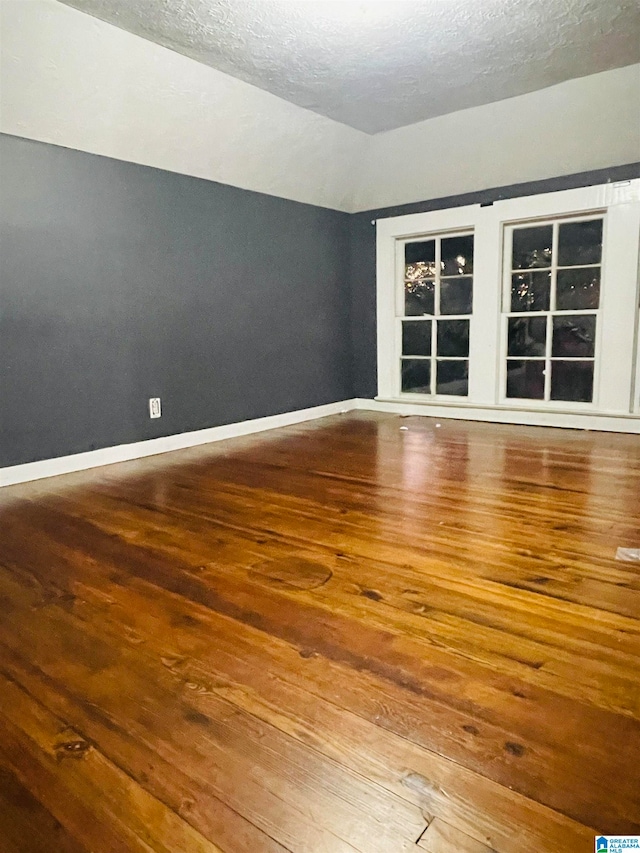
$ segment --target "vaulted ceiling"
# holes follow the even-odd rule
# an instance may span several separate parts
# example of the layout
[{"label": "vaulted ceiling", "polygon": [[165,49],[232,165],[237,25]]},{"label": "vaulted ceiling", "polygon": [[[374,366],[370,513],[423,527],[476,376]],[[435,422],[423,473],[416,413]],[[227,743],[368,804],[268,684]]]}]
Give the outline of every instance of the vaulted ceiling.
[{"label": "vaulted ceiling", "polygon": [[69,5],[254,85],[288,101],[368,133],[376,133],[470,107],[477,106],[544,88],[563,81],[640,61],[640,8],[634,0],[375,0],[369,2],[308,0],[61,0]]}]

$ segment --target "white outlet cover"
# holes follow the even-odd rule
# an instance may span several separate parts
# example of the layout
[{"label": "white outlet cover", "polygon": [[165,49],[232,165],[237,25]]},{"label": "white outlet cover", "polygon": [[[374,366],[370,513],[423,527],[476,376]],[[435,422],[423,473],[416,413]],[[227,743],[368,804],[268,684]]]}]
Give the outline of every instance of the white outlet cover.
[{"label": "white outlet cover", "polygon": [[149,398],[149,417],[153,419],[154,418],[161,418],[161,398],[157,397],[158,398]]}]

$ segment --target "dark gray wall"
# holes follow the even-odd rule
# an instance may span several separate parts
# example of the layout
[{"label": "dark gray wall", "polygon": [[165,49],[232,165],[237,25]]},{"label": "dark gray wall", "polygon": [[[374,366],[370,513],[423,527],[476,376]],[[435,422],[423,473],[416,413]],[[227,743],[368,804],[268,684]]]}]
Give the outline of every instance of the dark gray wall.
[{"label": "dark gray wall", "polygon": [[545,180],[520,184],[400,206],[368,211],[352,215],[349,219],[350,272],[353,363],[354,397],[373,398],[377,392],[376,311],[376,230],[371,220],[472,204],[489,204],[502,199],[563,190],[613,181],[629,180],[640,176],[640,162],[628,165]]},{"label": "dark gray wall", "polygon": [[[352,216],[176,174],[0,134],[0,467],[254,418],[376,393],[375,229],[372,219],[638,177],[640,164],[356,214]],[[150,421],[146,402],[151,395],[163,398],[163,418]]]},{"label": "dark gray wall", "polygon": [[[0,223],[0,466],[22,463],[323,404],[352,397],[347,215],[167,172],[3,135],[0,139],[1,218]],[[148,419],[148,397],[161,396],[164,416],[158,420]]]}]

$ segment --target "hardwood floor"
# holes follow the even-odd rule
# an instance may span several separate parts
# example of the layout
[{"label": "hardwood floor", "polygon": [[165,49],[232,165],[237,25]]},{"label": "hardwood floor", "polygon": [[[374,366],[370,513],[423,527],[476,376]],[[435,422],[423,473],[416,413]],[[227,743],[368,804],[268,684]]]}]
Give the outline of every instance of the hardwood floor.
[{"label": "hardwood floor", "polygon": [[640,439],[632,436],[408,418],[360,412],[246,438],[0,491],[0,849],[4,852],[206,851],[210,853],[576,853],[594,850],[594,834],[640,834],[640,564],[614,561],[617,546],[640,548]]}]

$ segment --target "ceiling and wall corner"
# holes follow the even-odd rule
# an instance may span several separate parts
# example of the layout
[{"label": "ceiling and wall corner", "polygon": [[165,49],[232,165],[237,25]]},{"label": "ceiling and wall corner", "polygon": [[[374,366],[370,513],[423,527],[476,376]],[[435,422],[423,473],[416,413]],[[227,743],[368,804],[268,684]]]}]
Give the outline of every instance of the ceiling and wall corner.
[{"label": "ceiling and wall corner", "polygon": [[278,97],[172,51],[51,0],[0,0],[2,50],[1,61],[0,130],[6,133],[211,180],[272,195],[339,210],[347,210],[351,175],[367,135],[284,101]]},{"label": "ceiling and wall corner", "polygon": [[360,211],[464,193],[493,187],[538,180],[636,162],[640,159],[640,64],[568,81],[536,92],[439,117],[372,137],[359,162],[351,203],[352,210]]},{"label": "ceiling and wall corner", "polygon": [[[569,80],[525,95],[504,99],[507,87],[492,88],[503,100],[452,112],[372,136],[295,104],[163,46],[93,17],[54,0],[0,0],[2,47],[0,129],[6,133],[168,170],[337,210],[353,212],[633,162],[640,156],[640,64]],[[597,4],[582,0],[561,20],[572,23],[577,45],[589,34],[598,49],[589,53],[590,70],[628,59],[628,37],[635,24],[623,28],[628,3]],[[466,69],[469,92],[477,92],[472,81],[485,78],[485,70],[468,57],[466,35],[458,26],[457,62]],[[239,34],[242,55],[255,51],[256,67],[270,79],[259,30]],[[593,5],[607,5],[612,16],[599,41],[591,30],[591,18],[580,19],[579,9],[596,15]],[[431,112],[442,110],[401,74],[416,120],[423,100]],[[576,72],[575,58],[562,63],[544,50],[550,63],[546,82],[553,82],[552,66],[564,74]],[[208,7],[227,10],[226,26],[250,3],[206,2]],[[174,0],[144,4],[137,0],[135,9],[174,9]],[[315,81],[318,91],[332,92],[330,68]],[[188,15],[202,14],[203,3],[180,0]],[[201,40],[210,35],[210,29],[188,19]],[[387,91],[380,80],[374,94],[382,103]],[[540,24],[537,1],[532,6],[532,25]],[[344,84],[359,89],[352,68]],[[402,1],[391,5],[400,10],[416,4]],[[124,17],[130,6],[119,3],[118,12]],[[567,4],[558,0],[551,9],[566,9]],[[354,96],[354,109],[367,100]],[[346,110],[351,100],[341,96],[340,102]],[[365,6],[344,1],[338,7]],[[526,4],[513,2],[520,15]],[[385,56],[368,45],[375,58]],[[370,4],[386,10],[387,2]],[[114,2],[105,0],[100,13]]]},{"label": "ceiling and wall corner", "polygon": [[532,92],[561,82],[638,62],[640,58],[640,18],[635,0],[434,0],[328,0],[151,0],[60,0],[76,8],[266,90],[290,102],[369,133],[377,133],[449,113]]}]

